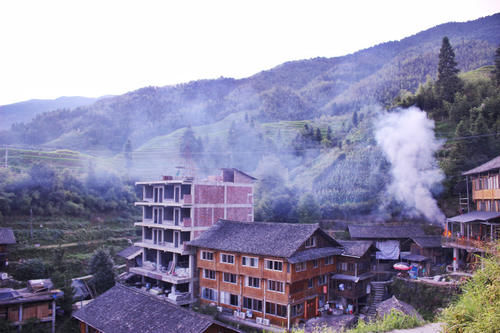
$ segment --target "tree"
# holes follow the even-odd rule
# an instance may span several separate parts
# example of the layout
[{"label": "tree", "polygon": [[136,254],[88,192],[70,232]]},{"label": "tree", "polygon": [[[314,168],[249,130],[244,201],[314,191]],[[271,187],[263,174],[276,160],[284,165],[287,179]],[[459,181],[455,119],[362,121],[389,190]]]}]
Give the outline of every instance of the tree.
[{"label": "tree", "polygon": [[124,150],[124,155],[127,173],[130,173],[130,171],[132,167],[132,145],[130,139],[128,139],[125,145]]},{"label": "tree", "polygon": [[322,136],[319,126],[316,130],[315,135],[315,139],[317,142],[321,142],[322,138]]},{"label": "tree", "polygon": [[300,223],[314,223],[318,222],[321,218],[321,212],[320,208],[312,194],[308,193],[300,198],[297,210],[298,218]]},{"label": "tree", "polygon": [[459,70],[455,61],[455,54],[453,49],[449,41],[448,37],[443,37],[442,44],[439,55],[438,74],[438,79],[436,82],[441,98],[449,102],[453,102],[455,93],[462,89],[463,84],[458,75]]},{"label": "tree", "polygon": [[471,279],[462,288],[463,292],[459,297],[457,302],[444,310],[442,317],[446,325],[445,332],[500,332],[500,321],[498,315],[498,309],[500,309],[500,243],[496,243],[496,248],[492,252],[493,254],[491,258],[486,257],[480,258],[483,269],[477,270]]},{"label": "tree", "polygon": [[495,56],[495,72],[496,82],[500,87],[500,46],[499,46],[496,51]]},{"label": "tree", "polygon": [[24,262],[19,264],[16,268],[13,273],[14,278],[17,280],[25,281],[33,279],[42,279],[47,278],[47,270],[45,265],[42,260],[36,258],[34,259],[29,259]]},{"label": "tree", "polygon": [[352,123],[354,127],[357,127],[358,123],[358,116],[356,111],[354,111],[352,117]]},{"label": "tree", "polygon": [[114,267],[114,263],[109,251],[104,248],[98,248],[93,254],[90,261],[89,268],[89,273],[93,275],[90,281],[90,285],[95,289],[96,293],[100,294],[104,292],[115,285],[115,276],[113,268]]}]

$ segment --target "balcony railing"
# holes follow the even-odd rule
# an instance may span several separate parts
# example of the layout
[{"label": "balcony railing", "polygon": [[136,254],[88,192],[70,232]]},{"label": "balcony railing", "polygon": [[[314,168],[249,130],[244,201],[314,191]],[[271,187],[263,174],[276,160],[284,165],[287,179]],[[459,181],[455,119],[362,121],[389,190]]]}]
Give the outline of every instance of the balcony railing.
[{"label": "balcony railing", "polygon": [[491,237],[484,237],[483,239],[479,238],[472,238],[449,236],[442,236],[442,244],[445,246],[457,247],[467,249],[473,250],[477,250],[489,252],[493,252],[496,247],[496,243],[489,238]]}]

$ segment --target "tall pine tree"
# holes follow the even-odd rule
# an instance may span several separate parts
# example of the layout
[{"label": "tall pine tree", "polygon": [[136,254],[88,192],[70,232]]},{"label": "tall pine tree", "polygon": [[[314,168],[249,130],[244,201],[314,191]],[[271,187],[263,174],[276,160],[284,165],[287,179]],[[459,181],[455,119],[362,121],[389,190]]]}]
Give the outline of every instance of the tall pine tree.
[{"label": "tall pine tree", "polygon": [[499,46],[496,51],[495,56],[495,76],[497,85],[499,85],[500,87],[500,46]]},{"label": "tall pine tree", "polygon": [[442,39],[442,44],[439,55],[438,74],[437,86],[441,98],[446,101],[453,102],[454,98],[456,92],[461,91],[463,84],[458,75],[459,70],[455,61],[455,54],[447,36]]}]

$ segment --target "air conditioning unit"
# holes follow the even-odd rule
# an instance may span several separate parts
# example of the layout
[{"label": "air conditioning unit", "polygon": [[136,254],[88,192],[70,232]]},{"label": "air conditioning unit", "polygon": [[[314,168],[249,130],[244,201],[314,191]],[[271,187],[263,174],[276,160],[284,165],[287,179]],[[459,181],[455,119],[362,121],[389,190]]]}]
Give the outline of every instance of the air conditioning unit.
[{"label": "air conditioning unit", "polygon": [[239,317],[239,312],[240,311],[236,310],[233,312],[233,316],[235,317]]},{"label": "air conditioning unit", "polygon": [[217,310],[218,312],[222,312],[222,310],[223,310],[221,306],[217,306]]},{"label": "air conditioning unit", "polygon": [[239,314],[239,318],[244,319],[246,318],[246,316],[245,312],[240,312]]},{"label": "air conditioning unit", "polygon": [[264,319],[263,318],[262,323],[267,326],[271,324],[270,323],[269,319]]},{"label": "air conditioning unit", "polygon": [[263,322],[263,318],[260,317],[256,317],[256,323],[258,324],[262,324]]}]

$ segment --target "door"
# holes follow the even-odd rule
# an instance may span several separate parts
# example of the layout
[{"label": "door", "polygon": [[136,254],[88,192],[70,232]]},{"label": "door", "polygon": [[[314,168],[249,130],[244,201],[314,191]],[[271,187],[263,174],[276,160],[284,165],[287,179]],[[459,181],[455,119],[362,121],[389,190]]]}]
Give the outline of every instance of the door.
[{"label": "door", "polygon": [[174,208],[174,223],[176,226],[180,224],[180,209],[178,208]]},{"label": "door", "polygon": [[174,199],[176,203],[180,202],[180,193],[181,191],[180,186],[175,186],[174,191]]},{"label": "door", "polygon": [[179,233],[178,231],[174,231],[174,246],[176,249],[179,245]]},{"label": "door", "polygon": [[309,300],[306,301],[306,305],[305,318],[306,319],[312,318],[316,316],[316,298]]}]

